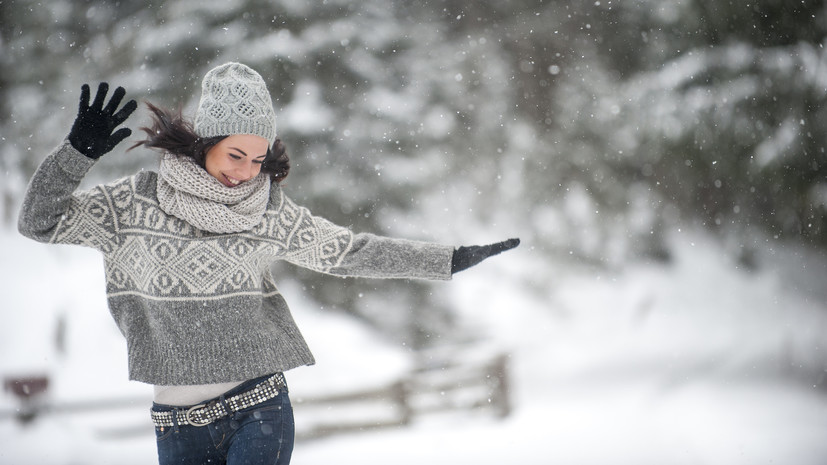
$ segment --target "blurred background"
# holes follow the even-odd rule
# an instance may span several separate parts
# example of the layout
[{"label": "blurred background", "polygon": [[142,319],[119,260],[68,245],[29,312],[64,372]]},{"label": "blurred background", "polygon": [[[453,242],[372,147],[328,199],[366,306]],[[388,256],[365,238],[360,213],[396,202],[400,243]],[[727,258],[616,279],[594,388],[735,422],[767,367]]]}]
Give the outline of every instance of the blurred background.
[{"label": "blurred background", "polygon": [[[509,408],[475,409],[412,415],[402,426],[373,431],[366,413],[362,429],[297,442],[295,463],[325,463],[348,456],[358,463],[555,463],[823,463],[827,458],[827,355],[823,344],[827,323],[827,50],[827,6],[823,1],[635,0],[342,1],[187,0],[159,2],[0,1],[0,276],[5,296],[0,345],[0,374],[8,388],[0,395],[0,463],[152,463],[154,452],[151,429],[141,429],[151,391],[126,379],[124,343],[107,314],[100,257],[90,251],[36,244],[16,234],[16,217],[26,184],[39,163],[68,133],[75,116],[80,85],[105,81],[126,87],[129,97],[194,113],[204,72],[226,61],[243,61],[264,76],[276,105],[278,132],[292,158],[292,171],[284,185],[288,195],[317,214],[358,231],[459,245],[482,244],[520,236],[522,246],[443,283],[338,279],[275,263],[275,273],[320,363],[289,374],[299,429],[303,419],[345,416],[330,404],[311,416],[311,398],[414,381],[425,368],[461,386],[446,366],[483,367],[502,360],[506,367],[477,376],[500,387],[482,395],[492,404],[507,395]],[[106,421],[79,411],[18,421],[24,394],[14,395],[14,380],[45,375],[50,385],[35,401],[58,407],[87,399],[137,398],[135,412],[102,413]],[[96,165],[83,184],[87,187],[157,166],[158,154],[123,143]],[[150,121],[144,106],[126,124],[134,130]],[[103,426],[113,422],[136,428],[113,433]],[[413,388],[446,396],[434,383]]]}]

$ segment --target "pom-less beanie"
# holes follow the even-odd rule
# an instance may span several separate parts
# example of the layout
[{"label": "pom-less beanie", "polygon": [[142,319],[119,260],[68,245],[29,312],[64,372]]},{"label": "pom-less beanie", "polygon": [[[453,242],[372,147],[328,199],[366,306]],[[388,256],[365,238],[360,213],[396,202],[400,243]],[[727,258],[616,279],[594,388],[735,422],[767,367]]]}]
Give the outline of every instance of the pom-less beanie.
[{"label": "pom-less beanie", "polygon": [[275,114],[269,92],[263,79],[257,72],[243,64],[231,62],[216,67],[207,72],[202,82],[202,93],[194,123],[195,133],[201,137],[224,136],[238,134],[250,134],[264,137],[272,145],[276,137],[276,129]]}]

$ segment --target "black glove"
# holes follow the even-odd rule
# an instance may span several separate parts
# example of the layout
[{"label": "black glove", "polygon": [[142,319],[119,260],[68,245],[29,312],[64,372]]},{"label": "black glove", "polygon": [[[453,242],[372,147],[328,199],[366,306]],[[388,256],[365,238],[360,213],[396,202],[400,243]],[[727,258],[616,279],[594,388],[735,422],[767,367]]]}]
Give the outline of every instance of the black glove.
[{"label": "black glove", "polygon": [[482,246],[462,246],[454,251],[452,259],[452,274],[459,272],[477,264],[489,257],[514,248],[520,244],[520,240],[516,238],[493,244]]},{"label": "black glove", "polygon": [[131,135],[131,130],[127,128],[121,128],[113,133],[114,129],[125,121],[137,107],[135,100],[130,100],[119,112],[115,112],[126,92],[122,87],[118,87],[114,92],[108,104],[104,108],[104,101],[109,88],[108,83],[102,82],[99,86],[95,100],[89,106],[90,94],[90,87],[86,84],[82,85],[78,114],[70,132],[68,138],[72,146],[87,157],[97,159],[114,148],[120,142]]}]

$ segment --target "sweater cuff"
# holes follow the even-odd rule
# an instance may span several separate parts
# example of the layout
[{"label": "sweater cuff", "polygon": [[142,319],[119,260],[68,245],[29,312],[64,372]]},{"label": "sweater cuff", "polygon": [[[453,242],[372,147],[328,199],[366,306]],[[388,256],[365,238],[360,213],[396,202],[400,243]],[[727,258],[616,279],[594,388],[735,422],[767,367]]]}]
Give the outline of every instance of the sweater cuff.
[{"label": "sweater cuff", "polygon": [[55,150],[55,158],[59,167],[75,180],[81,180],[95,163],[97,161],[84,155],[72,146],[67,137]]}]

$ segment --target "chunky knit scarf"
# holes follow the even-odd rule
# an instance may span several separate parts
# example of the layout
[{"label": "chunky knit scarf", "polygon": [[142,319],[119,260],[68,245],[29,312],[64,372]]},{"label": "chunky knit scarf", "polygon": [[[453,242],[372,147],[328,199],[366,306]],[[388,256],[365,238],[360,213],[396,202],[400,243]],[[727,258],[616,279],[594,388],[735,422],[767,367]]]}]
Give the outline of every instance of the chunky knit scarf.
[{"label": "chunky knit scarf", "polygon": [[266,173],[260,173],[257,177],[233,187],[224,186],[191,158],[167,153],[162,157],[157,185],[157,195],[161,208],[168,214],[184,220],[197,228],[215,233],[231,233],[249,230],[262,220],[269,199],[270,179]]}]

